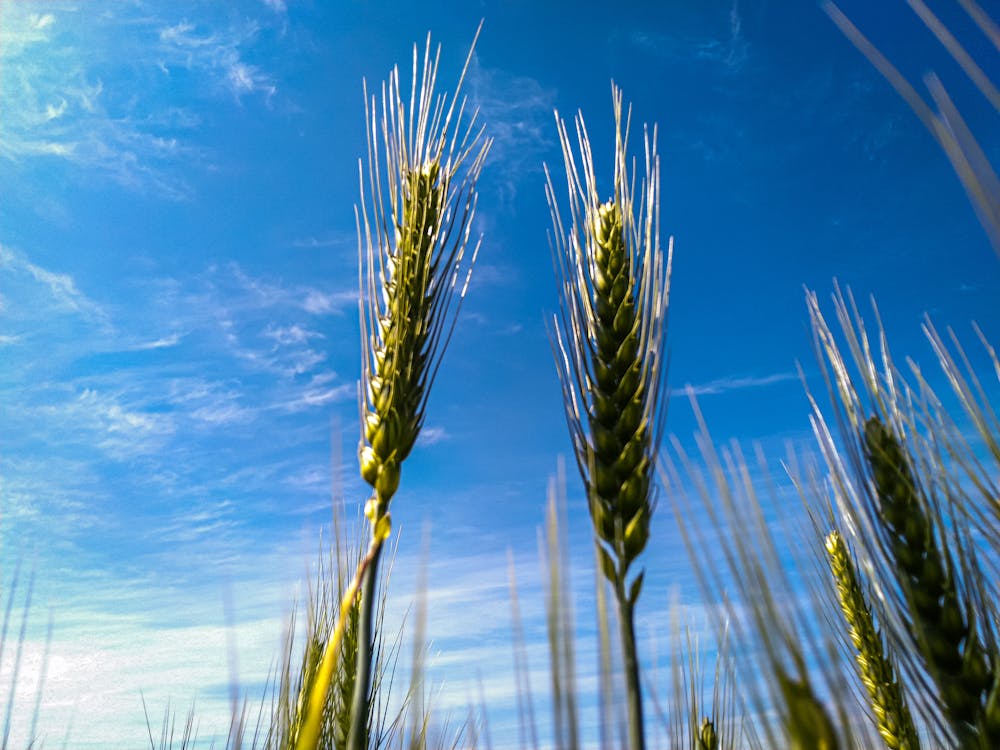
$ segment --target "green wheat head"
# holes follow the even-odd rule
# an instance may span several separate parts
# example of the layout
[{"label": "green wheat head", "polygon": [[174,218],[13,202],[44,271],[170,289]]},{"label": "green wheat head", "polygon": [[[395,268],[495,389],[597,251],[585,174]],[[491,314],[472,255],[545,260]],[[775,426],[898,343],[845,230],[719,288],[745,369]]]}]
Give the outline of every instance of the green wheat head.
[{"label": "green wheat head", "polygon": [[853,560],[842,536],[834,530],[826,538],[826,548],[831,571],[836,587],[842,611],[848,626],[850,638],[856,652],[855,658],[877,722],[879,732],[889,750],[919,750],[920,745],[910,712],[890,658],[886,652],[882,639],[875,625],[871,610],[860,584]]},{"label": "green wheat head", "polygon": [[[623,123],[621,91],[613,86],[616,135],[613,197],[600,201],[589,139],[581,116],[577,117],[576,128],[582,164],[579,172],[565,123],[556,115],[567,175],[571,225],[566,231],[561,220],[552,180],[548,172],[546,189],[554,226],[554,249],[561,277],[561,315],[556,324],[556,358],[562,385],[566,414],[578,465],[585,482],[595,534],[602,543],[602,567],[610,582],[622,586],[629,568],[647,544],[653,505],[652,479],[663,413],[662,387],[666,355],[664,348],[671,254],[659,245],[659,161],[655,145],[656,131],[646,138],[645,174],[637,205],[627,154],[629,118]],[[642,576],[634,580],[631,600],[637,596]]]},{"label": "green wheat head", "polygon": [[413,84],[409,106],[403,102],[398,69],[394,69],[382,91],[382,110],[373,95],[366,113],[368,137],[368,169],[361,168],[362,207],[358,221],[360,261],[363,370],[362,431],[359,452],[362,478],[375,490],[368,513],[373,522],[382,518],[399,484],[401,467],[420,433],[430,386],[456,320],[457,311],[466,290],[479,245],[466,252],[477,199],[476,183],[492,142],[477,125],[475,112],[461,124],[466,100],[458,99],[462,78],[451,101],[434,93],[439,57],[432,60],[428,36],[419,88],[417,84],[418,54],[414,47]]}]

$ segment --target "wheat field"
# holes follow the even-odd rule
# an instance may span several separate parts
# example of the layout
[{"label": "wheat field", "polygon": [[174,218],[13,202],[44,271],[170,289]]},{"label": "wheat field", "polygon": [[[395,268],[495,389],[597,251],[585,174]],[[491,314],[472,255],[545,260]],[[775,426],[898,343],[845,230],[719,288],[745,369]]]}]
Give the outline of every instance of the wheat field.
[{"label": "wheat field", "polygon": [[[535,701],[520,611],[522,600],[511,565],[509,644],[515,675],[517,739],[494,736],[485,699],[470,698],[467,716],[436,714],[433,684],[425,677],[427,600],[418,596],[405,623],[386,619],[394,589],[392,513],[405,501],[410,456],[433,409],[447,409],[448,391],[429,393],[450,364],[447,344],[464,323],[461,307],[489,236],[475,220],[480,179],[492,167],[490,125],[462,90],[483,26],[479,27],[456,82],[438,83],[439,49],[430,40],[413,50],[411,81],[394,69],[380,88],[365,89],[365,155],[357,164],[360,198],[356,212],[361,366],[356,470],[370,492],[357,519],[336,510],[304,596],[287,626],[285,642],[259,695],[233,689],[226,747],[283,750],[502,747],[846,750],[852,748],[993,750],[1000,747],[1000,590],[1000,422],[994,409],[1000,360],[985,334],[970,342],[927,321],[923,330],[937,370],[932,376],[906,354],[892,354],[875,301],[865,305],[836,283],[830,299],[808,290],[803,308],[825,387],[808,392],[814,452],[788,455],[781,466],[795,493],[778,501],[770,463],[759,446],[714,443],[694,390],[670,389],[668,343],[674,238],[661,233],[661,129],[632,123],[644,109],[611,83],[611,144],[592,141],[581,113],[569,128],[557,111],[552,129],[563,163],[544,167],[550,246],[560,307],[547,323],[553,360],[537,363],[557,376],[573,457],[551,482],[539,533],[549,701]],[[1000,181],[936,75],[927,76],[925,98],[834,4],[825,5],[828,16],[898,91],[943,150],[969,197],[990,241],[1000,254]],[[72,728],[45,726],[44,667],[33,685],[19,674],[26,621],[32,610],[33,572],[18,566],[4,589],[0,653],[0,710],[8,748],[16,695],[32,695],[28,748],[72,747]],[[669,676],[651,674],[653,645],[636,623],[651,596],[644,562],[664,523],[676,529],[708,614],[706,628],[687,622],[680,606],[654,628],[669,653]],[[188,713],[142,702],[153,749],[200,747],[197,706]],[[916,13],[1000,114],[995,85],[921,1],[912,0]],[[697,454],[668,432],[667,395],[676,407],[689,402],[698,425]],[[591,546],[570,549],[567,495],[582,495]],[[962,5],[1000,51],[996,22],[971,0]],[[583,602],[571,580],[581,556],[593,565]],[[593,657],[597,684],[582,688],[577,669],[582,656]],[[598,152],[614,154],[610,173],[598,175]],[[578,633],[583,618],[596,624],[585,644]],[[692,252],[680,238],[677,253]]]}]

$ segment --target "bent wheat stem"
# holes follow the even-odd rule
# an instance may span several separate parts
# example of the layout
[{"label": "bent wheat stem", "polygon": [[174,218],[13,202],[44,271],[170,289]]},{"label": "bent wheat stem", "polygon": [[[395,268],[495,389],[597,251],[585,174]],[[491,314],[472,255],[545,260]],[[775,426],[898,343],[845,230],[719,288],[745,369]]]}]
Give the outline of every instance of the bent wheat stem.
[{"label": "bent wheat stem", "polygon": [[581,179],[564,122],[556,115],[570,195],[571,228],[564,231],[548,169],[546,189],[554,226],[554,248],[561,279],[561,319],[556,320],[554,348],[562,385],[566,415],[577,461],[585,486],[602,568],[617,599],[627,690],[630,748],[637,750],[644,748],[643,709],[634,631],[634,608],[641,589],[643,572],[628,582],[628,569],[647,545],[653,505],[653,474],[663,416],[660,394],[665,367],[664,338],[668,298],[671,250],[665,253],[659,242],[659,164],[654,135],[646,138],[645,174],[636,215],[633,178],[627,165],[628,117],[623,128],[621,91],[612,86],[616,131],[613,197],[605,203],[599,199],[589,139],[581,115],[575,120],[583,171]]},{"label": "bent wheat stem", "polygon": [[385,541],[389,537],[390,529],[389,519],[386,515],[376,527],[366,555],[360,563],[342,599],[334,631],[326,647],[315,678],[308,693],[303,694],[302,699],[305,703],[305,717],[294,743],[295,750],[316,750],[319,742],[324,709],[328,692],[334,677],[334,671],[347,624],[359,593],[362,580],[367,577],[378,559]]}]

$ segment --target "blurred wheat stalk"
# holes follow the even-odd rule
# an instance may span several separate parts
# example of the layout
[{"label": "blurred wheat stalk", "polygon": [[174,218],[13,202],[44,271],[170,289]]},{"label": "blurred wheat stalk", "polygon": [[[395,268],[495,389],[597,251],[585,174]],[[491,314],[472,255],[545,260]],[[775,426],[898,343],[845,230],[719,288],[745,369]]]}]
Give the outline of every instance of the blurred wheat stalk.
[{"label": "blurred wheat stalk", "polygon": [[[1000,255],[1000,181],[992,164],[979,144],[936,73],[928,72],[922,78],[931,98],[930,104],[906,78],[863,34],[834,3],[826,0],[822,7],[850,41],[862,52],[904,99],[941,147],[962,183],[995,251]],[[907,0],[908,4],[954,59],[981,93],[996,110],[1000,112],[1000,92],[995,81],[982,69],[959,41],[922,0]],[[959,0],[959,4],[995,48],[1000,52],[1000,26],[973,0]]]}]

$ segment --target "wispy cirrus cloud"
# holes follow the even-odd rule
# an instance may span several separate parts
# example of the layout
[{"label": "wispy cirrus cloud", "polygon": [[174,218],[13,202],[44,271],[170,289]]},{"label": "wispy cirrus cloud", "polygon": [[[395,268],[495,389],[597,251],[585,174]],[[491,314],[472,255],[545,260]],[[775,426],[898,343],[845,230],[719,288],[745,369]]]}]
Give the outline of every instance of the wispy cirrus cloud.
[{"label": "wispy cirrus cloud", "polygon": [[171,67],[181,67],[201,73],[216,90],[228,93],[238,101],[245,95],[257,93],[268,99],[276,93],[277,87],[273,77],[257,66],[246,61],[243,50],[250,45],[260,32],[259,26],[253,22],[231,25],[222,29],[202,27],[185,19],[174,24],[161,27],[158,33],[159,46],[157,50],[162,57],[159,61],[160,66],[169,76]]},{"label": "wispy cirrus cloud", "polygon": [[[501,69],[483,67],[475,55],[468,77],[468,95],[471,104],[479,109],[481,121],[488,124],[488,135],[494,139],[490,154],[491,180],[501,183],[501,200],[505,202],[513,200],[517,192],[517,184],[523,184],[527,175],[541,173],[542,155],[554,146],[553,112],[556,100],[556,92],[532,78],[513,75]],[[503,176],[498,178],[495,172],[500,172]]]},{"label": "wispy cirrus cloud", "polygon": [[[79,289],[74,279],[69,274],[54,272],[32,262],[24,253],[0,244],[0,276],[5,276],[9,279],[5,286],[5,291],[8,296],[18,295],[18,305],[5,305],[5,315],[16,320],[32,316],[30,303],[43,304],[45,310],[75,313],[91,320],[106,321],[109,317],[103,308]],[[28,292],[23,297],[21,292]]]},{"label": "wispy cirrus cloud", "polygon": [[[328,366],[328,335],[317,328],[318,315],[304,310],[301,303],[312,289],[275,278],[259,278],[236,267],[224,266],[180,279],[148,281],[126,318],[117,316],[121,303],[109,304],[88,297],[71,275],[44,267],[21,252],[1,248],[0,278],[11,311],[0,318],[0,329],[6,357],[0,377],[0,397],[5,405],[5,429],[19,436],[19,450],[8,449],[4,463],[5,500],[15,488],[23,485],[26,513],[32,497],[43,513],[79,490],[85,498],[88,490],[65,485],[65,476],[80,476],[96,501],[101,478],[75,469],[60,473],[28,460],[41,445],[50,463],[83,461],[122,476],[121,487],[155,484],[157,494],[167,498],[180,492],[176,467],[183,466],[189,489],[204,497],[228,490],[210,480],[230,462],[248,461],[259,432],[281,435],[281,443],[292,447],[317,439],[314,431],[291,431],[284,422],[291,414],[319,413],[356,398],[355,378],[345,381]],[[293,468],[298,473],[316,457],[297,450]],[[203,447],[207,441],[224,437],[220,454]],[[321,415],[319,437],[330,425]],[[46,526],[43,516],[33,516],[40,529]],[[348,341],[357,342],[354,326]]]},{"label": "wispy cirrus cloud", "polygon": [[698,35],[668,32],[654,32],[644,29],[635,29],[628,34],[628,40],[631,45],[647,54],[657,57],[680,61],[692,61],[715,65],[725,72],[734,74],[742,71],[750,56],[750,46],[743,31],[743,24],[738,5],[734,0],[724,19],[719,17],[719,33],[708,35],[704,34]]},{"label": "wispy cirrus cloud", "polygon": [[725,377],[695,385],[686,385],[681,391],[686,395],[700,396],[715,395],[769,386],[800,379],[796,372],[786,372],[762,376]]},{"label": "wispy cirrus cloud", "polygon": [[[0,123],[0,156],[16,163],[48,158],[106,178],[136,192],[151,193],[179,201],[193,194],[188,174],[192,164],[211,165],[211,155],[195,142],[194,131],[202,123],[194,109],[204,97],[226,97],[239,104],[248,96],[259,96],[268,103],[277,91],[275,77],[247,59],[262,29],[256,20],[237,21],[219,16],[198,25],[182,19],[162,19],[140,4],[119,4],[102,13],[93,13],[84,3],[46,2],[44,14],[35,3],[4,3],[0,8],[0,66],[4,71],[4,96],[7,114]],[[182,69],[188,74],[182,86],[171,79],[172,72]]]},{"label": "wispy cirrus cloud", "polygon": [[308,248],[351,247],[356,246],[357,241],[357,237],[354,232],[340,231],[306,235],[293,239],[290,244],[294,247],[299,248]]},{"label": "wispy cirrus cloud", "polygon": [[178,345],[183,340],[183,334],[178,333],[174,333],[169,335],[134,345],[133,349],[138,351],[170,348]]}]

